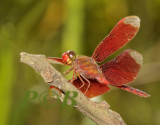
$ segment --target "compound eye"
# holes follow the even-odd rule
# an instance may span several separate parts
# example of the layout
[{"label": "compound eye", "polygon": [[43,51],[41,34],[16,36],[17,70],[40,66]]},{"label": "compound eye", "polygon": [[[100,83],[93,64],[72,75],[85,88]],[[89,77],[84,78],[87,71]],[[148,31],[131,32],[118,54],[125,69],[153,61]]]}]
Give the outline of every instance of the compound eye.
[{"label": "compound eye", "polygon": [[62,59],[64,64],[69,65],[71,65],[74,60],[76,59],[76,55],[75,52],[70,50],[71,51],[64,52],[62,55]]},{"label": "compound eye", "polygon": [[71,61],[74,61],[76,58],[76,53],[75,52],[70,50],[71,51],[67,51],[69,57]]}]

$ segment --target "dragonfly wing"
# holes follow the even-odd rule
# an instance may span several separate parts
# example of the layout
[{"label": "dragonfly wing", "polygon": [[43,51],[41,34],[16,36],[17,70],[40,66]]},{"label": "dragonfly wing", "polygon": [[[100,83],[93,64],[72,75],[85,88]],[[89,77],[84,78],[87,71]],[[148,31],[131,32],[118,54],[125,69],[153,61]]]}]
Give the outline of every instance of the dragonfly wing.
[{"label": "dragonfly wing", "polygon": [[140,26],[140,21],[139,17],[135,16],[128,16],[119,21],[117,24],[106,38],[104,38],[96,48],[93,53],[92,58],[97,62],[101,62],[103,61],[114,52],[122,47],[126,44],[131,40],[132,40],[138,31]]},{"label": "dragonfly wing", "polygon": [[[88,82],[84,79],[82,78],[84,82],[84,86],[82,87],[81,88],[82,84],[82,81],[78,78],[76,79],[72,82],[73,85],[83,93],[85,93],[85,94],[88,98],[92,98],[96,96],[101,95],[105,93],[111,89],[107,86],[107,85],[99,83],[96,79],[87,79],[91,82],[90,83],[89,89],[88,86]],[[88,87],[88,91],[86,93],[86,90]]]},{"label": "dragonfly wing", "polygon": [[51,63],[55,64],[59,64],[64,65],[63,60],[62,62],[62,58],[52,57],[47,57],[47,60]]},{"label": "dragonfly wing", "polygon": [[138,72],[139,73],[141,66],[143,62],[143,58],[141,54],[133,50],[126,50],[117,57],[113,60],[105,63],[99,67],[102,69],[103,74],[105,77],[108,82],[109,80],[110,85],[114,86],[118,86],[132,82],[137,76]]}]

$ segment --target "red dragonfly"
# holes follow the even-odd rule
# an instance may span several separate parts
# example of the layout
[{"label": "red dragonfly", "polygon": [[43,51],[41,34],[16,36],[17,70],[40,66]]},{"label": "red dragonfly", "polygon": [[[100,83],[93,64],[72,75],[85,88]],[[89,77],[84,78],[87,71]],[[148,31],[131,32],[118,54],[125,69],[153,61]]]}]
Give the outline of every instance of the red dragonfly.
[{"label": "red dragonfly", "polygon": [[70,51],[65,52],[62,54],[62,58],[51,57],[47,58],[50,62],[55,61],[60,64],[71,66],[71,69],[66,72],[66,74],[73,70],[73,75],[72,80],[70,80],[71,83],[83,93],[88,97],[91,98],[102,94],[110,90],[109,85],[114,86],[132,93],[142,97],[149,97],[150,95],[142,91],[126,85],[125,84],[132,82],[136,78],[138,73],[139,73],[143,60],[143,58],[141,54],[133,50],[126,50],[119,55],[119,56],[112,60],[101,65],[96,64],[101,63],[113,53],[122,47],[126,44],[131,40],[132,40],[138,31],[140,26],[140,21],[139,17],[135,16],[129,16],[120,20],[109,34],[109,35],[102,40],[96,48],[93,53],[92,57],[84,56],[76,56],[75,52],[70,50]]}]

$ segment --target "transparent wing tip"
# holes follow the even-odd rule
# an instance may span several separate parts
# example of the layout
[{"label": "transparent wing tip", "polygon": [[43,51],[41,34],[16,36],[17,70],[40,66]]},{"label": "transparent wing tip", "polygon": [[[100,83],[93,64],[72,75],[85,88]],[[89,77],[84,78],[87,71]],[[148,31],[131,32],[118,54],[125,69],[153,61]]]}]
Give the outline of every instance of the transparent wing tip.
[{"label": "transparent wing tip", "polygon": [[141,65],[142,65],[143,61],[143,58],[141,54],[133,50],[129,50],[129,52],[128,52],[136,62],[137,63]]},{"label": "transparent wing tip", "polygon": [[125,24],[130,24],[134,27],[140,27],[140,18],[137,16],[130,16],[126,17],[123,21]]}]

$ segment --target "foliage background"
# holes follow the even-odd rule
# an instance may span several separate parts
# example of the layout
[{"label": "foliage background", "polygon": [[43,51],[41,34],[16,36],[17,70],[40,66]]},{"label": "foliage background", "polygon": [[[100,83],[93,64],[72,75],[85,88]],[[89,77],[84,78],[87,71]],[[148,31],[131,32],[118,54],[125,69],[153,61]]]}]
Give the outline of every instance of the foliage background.
[{"label": "foliage background", "polygon": [[[111,92],[107,93],[102,96],[97,98],[99,101],[105,99],[111,106],[111,108],[121,114],[121,115],[128,125],[160,125],[160,101],[159,97],[160,93],[159,89],[160,87],[160,55],[159,57],[160,49],[160,0],[89,0],[1,0],[0,3],[0,98],[0,124],[3,125],[51,125],[94,125],[94,123],[72,107],[63,108],[60,102],[56,107],[48,108],[40,104],[38,100],[29,101],[25,107],[22,106],[24,102],[25,95],[28,90],[35,90],[40,93],[40,91],[45,86],[42,78],[34,72],[31,68],[24,64],[20,63],[19,58],[19,53],[23,51],[30,53],[41,54],[48,56],[60,57],[63,52],[67,50],[74,50],[78,54],[91,56],[95,48],[98,44],[110,31],[119,20],[124,17],[130,15],[136,15],[140,17],[141,21],[141,27],[139,32],[132,42],[131,42],[119,51],[112,55],[109,59],[113,58],[125,49],[130,48],[138,51],[142,53],[144,57],[144,64],[137,80],[133,83],[131,85],[147,92],[152,96],[147,99],[142,98],[121,90],[113,88]],[[54,66],[60,71],[66,70],[66,67],[58,66]]]}]

